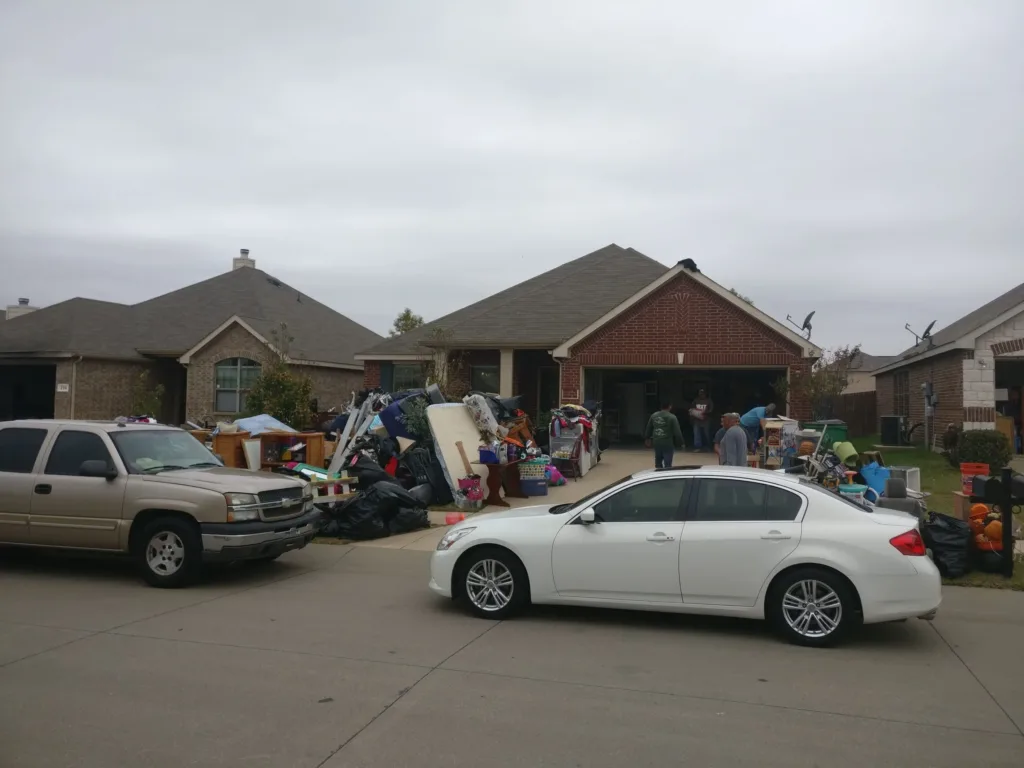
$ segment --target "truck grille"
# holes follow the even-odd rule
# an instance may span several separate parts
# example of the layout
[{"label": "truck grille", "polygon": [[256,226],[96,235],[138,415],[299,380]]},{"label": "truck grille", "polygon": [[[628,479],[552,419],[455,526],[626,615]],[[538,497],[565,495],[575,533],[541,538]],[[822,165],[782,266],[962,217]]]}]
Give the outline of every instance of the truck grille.
[{"label": "truck grille", "polygon": [[261,510],[262,517],[267,520],[277,519],[295,516],[303,511],[302,488],[286,488],[261,492],[257,494],[260,504],[282,505],[269,507]]}]

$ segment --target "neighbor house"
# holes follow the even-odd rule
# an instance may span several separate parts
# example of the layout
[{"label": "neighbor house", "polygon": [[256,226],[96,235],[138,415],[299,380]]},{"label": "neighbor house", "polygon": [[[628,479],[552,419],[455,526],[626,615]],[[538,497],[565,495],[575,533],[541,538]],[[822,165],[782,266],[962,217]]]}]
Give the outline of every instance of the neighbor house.
[{"label": "neighbor house", "polygon": [[[365,364],[365,384],[394,390],[423,385],[425,364],[440,346],[462,358],[466,383],[474,389],[522,396],[524,409],[535,416],[560,404],[603,400],[605,434],[611,441],[640,438],[648,415],[664,400],[671,400],[685,420],[686,406],[701,387],[707,389],[718,411],[741,410],[774,400],[783,383],[807,374],[821,349],[704,274],[690,259],[668,267],[634,250],[613,244],[560,266],[407,333],[360,350],[355,359]],[[808,404],[797,398],[787,405],[791,415],[808,416]]]},{"label": "neighbor house", "polygon": [[293,369],[311,377],[314,397],[322,408],[340,405],[363,384],[363,365],[354,354],[381,341],[380,336],[257,268],[245,249],[232,262],[232,271],[131,306],[79,297],[30,312],[17,312],[0,322],[0,418],[60,418],[105,419],[132,414],[134,394],[144,373],[151,387],[162,385],[164,394],[158,419],[170,423],[234,418],[244,411],[247,391],[271,356],[283,353]]},{"label": "neighbor house", "polygon": [[847,384],[842,394],[855,394],[867,392],[874,392],[876,387],[875,371],[897,359],[895,356],[874,356],[858,351],[851,361],[847,374]]},{"label": "neighbor house", "polygon": [[[1024,383],[1024,282],[995,299],[920,341],[875,371],[879,416],[894,415],[907,417],[913,423],[923,422],[925,416],[924,385],[930,384],[937,401],[934,407],[934,434],[941,434],[949,422],[967,429],[994,429],[999,414],[1015,422],[1019,432],[1021,415],[1021,388]],[[915,433],[922,440],[924,430]]]}]

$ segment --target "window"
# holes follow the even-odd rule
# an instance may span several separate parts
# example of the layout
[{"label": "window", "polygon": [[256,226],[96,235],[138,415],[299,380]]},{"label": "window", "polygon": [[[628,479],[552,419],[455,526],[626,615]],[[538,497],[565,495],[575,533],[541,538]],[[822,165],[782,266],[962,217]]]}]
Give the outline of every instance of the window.
[{"label": "window", "polygon": [[894,415],[910,416],[910,394],[909,371],[898,371],[893,374],[894,394]]},{"label": "window", "polygon": [[0,429],[0,472],[19,473],[26,474],[32,472],[41,447],[47,435],[47,431],[43,429],[15,428]]},{"label": "window", "polygon": [[762,483],[721,479],[700,479],[696,503],[690,512],[688,520],[699,521],[760,521],[765,519],[765,501],[767,487]]},{"label": "window", "polygon": [[794,521],[799,514],[803,501],[801,497],[784,489],[768,486],[765,506],[765,519],[772,521]]},{"label": "window", "polygon": [[110,467],[112,464],[110,454],[102,438],[94,433],[70,430],[59,433],[51,450],[44,474],[51,475],[78,476],[83,463],[92,460],[102,461]]},{"label": "window", "polygon": [[393,369],[393,380],[391,392],[400,392],[404,390],[417,389],[423,388],[425,381],[425,377],[423,366],[418,363],[403,364],[395,363]]},{"label": "window", "polygon": [[217,363],[215,367],[215,379],[216,383],[215,404],[214,410],[218,413],[240,413],[244,411],[246,395],[260,375],[261,367],[258,362],[245,358],[230,358]]},{"label": "window", "polygon": [[112,433],[111,438],[129,472],[134,473],[169,471],[173,468],[188,468],[196,466],[220,466],[221,464],[207,448],[187,432],[175,430],[134,429],[129,427]]},{"label": "window", "polygon": [[665,522],[681,519],[681,508],[688,480],[681,478],[667,478],[642,483],[625,489],[604,500],[595,506],[595,515],[602,522]]},{"label": "window", "polygon": [[475,365],[470,367],[470,385],[472,390],[488,393],[498,393],[500,390],[500,370],[498,365]]}]

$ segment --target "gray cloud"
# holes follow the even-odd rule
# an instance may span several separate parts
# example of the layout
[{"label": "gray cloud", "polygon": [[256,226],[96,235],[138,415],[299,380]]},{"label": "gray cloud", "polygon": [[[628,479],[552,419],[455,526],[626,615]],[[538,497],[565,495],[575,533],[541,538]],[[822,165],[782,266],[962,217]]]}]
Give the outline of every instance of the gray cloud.
[{"label": "gray cloud", "polygon": [[827,344],[862,342],[873,354],[893,353],[909,342],[903,323],[949,322],[1018,282],[1022,244],[1019,181],[1023,176],[1024,6],[1014,0],[923,2],[557,2],[478,3],[467,0],[352,2],[151,2],[8,0],[0,6],[0,261],[0,303],[25,295],[42,305],[78,295],[133,302],[221,272],[239,247],[249,247],[259,266],[381,332],[404,305],[432,318],[613,241],[636,248],[667,264],[692,256],[710,277],[740,290],[779,319],[816,309],[815,340]]}]

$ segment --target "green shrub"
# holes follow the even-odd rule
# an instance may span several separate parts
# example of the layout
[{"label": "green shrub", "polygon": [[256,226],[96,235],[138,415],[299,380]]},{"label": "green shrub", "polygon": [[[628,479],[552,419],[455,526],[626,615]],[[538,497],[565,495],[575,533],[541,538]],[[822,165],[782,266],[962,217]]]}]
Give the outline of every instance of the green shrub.
[{"label": "green shrub", "polygon": [[960,435],[956,449],[956,463],[981,463],[989,465],[991,474],[996,474],[1004,467],[1009,464],[1012,454],[1010,443],[1004,434],[996,430],[967,430]]},{"label": "green shrub", "polygon": [[404,418],[406,427],[410,433],[418,439],[423,440],[429,439],[432,435],[427,418],[427,408],[429,403],[424,397],[412,398],[408,404],[403,403]]}]

